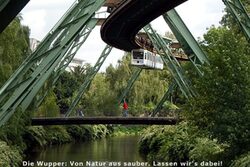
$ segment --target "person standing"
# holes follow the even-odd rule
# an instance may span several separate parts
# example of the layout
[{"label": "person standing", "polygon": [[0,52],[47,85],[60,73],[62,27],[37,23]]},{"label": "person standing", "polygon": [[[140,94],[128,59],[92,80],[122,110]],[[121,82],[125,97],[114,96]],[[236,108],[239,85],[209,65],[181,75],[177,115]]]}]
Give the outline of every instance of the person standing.
[{"label": "person standing", "polygon": [[125,98],[123,101],[123,117],[127,117],[128,115],[128,103],[127,105]]}]

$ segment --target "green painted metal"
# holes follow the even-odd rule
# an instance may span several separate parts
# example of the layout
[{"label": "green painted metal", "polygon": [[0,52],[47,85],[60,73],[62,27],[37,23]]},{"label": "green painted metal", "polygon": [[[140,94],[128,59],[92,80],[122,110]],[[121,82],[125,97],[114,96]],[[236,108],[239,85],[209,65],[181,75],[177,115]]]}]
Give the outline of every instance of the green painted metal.
[{"label": "green painted metal", "polygon": [[[49,87],[52,88],[55,84],[61,75],[65,70],[73,59],[76,54],[80,48],[85,42],[96,25],[98,21],[97,19],[93,18],[91,18],[80,32],[75,38],[68,52],[67,52],[57,68],[56,68],[54,73],[52,75],[53,80],[50,85]],[[49,91],[49,89],[47,89],[43,95],[38,98],[36,106],[39,107],[47,95]]]},{"label": "green painted metal", "polygon": [[83,1],[76,1],[68,11],[49,33],[47,35],[34,53],[26,59],[18,69],[5,84],[0,90],[0,104],[3,104],[0,109],[0,125],[4,124],[11,116],[15,111],[18,106],[21,106],[22,110],[25,111],[39,90],[45,82],[51,75],[55,69],[59,65],[62,60],[64,56],[69,50],[72,45],[73,41],[77,36],[84,26],[92,17],[97,10],[104,4],[105,0],[85,0]]},{"label": "green painted metal", "polygon": [[69,117],[71,113],[73,113],[74,110],[77,105],[85,92],[91,83],[97,73],[106,59],[110,53],[112,49],[112,47],[108,45],[107,45],[102,52],[101,55],[97,61],[95,65],[90,71],[85,78],[83,83],[80,87],[78,93],[76,97],[71,104],[69,108],[69,109],[65,115],[65,117]]},{"label": "green painted metal", "polygon": [[123,91],[118,100],[119,100],[119,104],[122,103],[123,100],[131,89],[135,82],[139,76],[142,70],[142,68],[135,68],[133,71],[133,72],[130,79],[129,79],[128,83],[126,87]]},{"label": "green painted metal", "polygon": [[11,0],[0,0],[0,11],[2,11],[10,1]]},{"label": "green painted metal", "polygon": [[167,91],[162,98],[156,107],[153,111],[151,115],[153,117],[161,110],[163,105],[165,101],[170,100],[173,92],[177,87],[177,86],[176,82],[172,82],[169,87]]},{"label": "green painted metal", "polygon": [[180,43],[184,51],[195,68],[200,75],[203,75],[202,71],[200,69],[201,65],[205,63],[209,63],[208,59],[206,55],[200,47],[199,45],[187,27],[181,18],[178,14],[175,9],[173,9],[168,12],[164,14],[163,13],[163,17],[166,22],[167,23],[177,39]]},{"label": "green painted metal", "polygon": [[154,46],[159,54],[160,54],[163,61],[168,67],[176,82],[180,88],[184,96],[187,98],[195,96],[195,94],[193,90],[192,89],[190,82],[184,75],[184,72],[181,66],[177,60],[171,52],[168,46],[162,37],[153,30],[150,24],[148,24],[148,25],[144,27],[144,30],[148,35]]},{"label": "green painted metal", "polygon": [[[209,64],[209,62],[207,56],[200,47],[199,45],[179,15],[175,9],[173,9],[168,12],[164,14],[163,13],[163,17],[166,22],[169,26],[175,36],[182,46],[182,48],[195,68],[198,73],[202,76],[204,75],[204,74],[201,69],[200,69],[202,65],[206,63]],[[170,99],[171,94],[173,89],[175,89],[176,85],[176,83],[171,83],[171,84],[168,90],[157,105],[155,109],[153,111],[151,116],[154,116],[161,110],[162,106],[167,99]]]},{"label": "green painted metal", "polygon": [[240,0],[223,0],[224,3],[228,8],[239,24],[246,37],[249,42],[250,40],[250,17],[247,12]]}]

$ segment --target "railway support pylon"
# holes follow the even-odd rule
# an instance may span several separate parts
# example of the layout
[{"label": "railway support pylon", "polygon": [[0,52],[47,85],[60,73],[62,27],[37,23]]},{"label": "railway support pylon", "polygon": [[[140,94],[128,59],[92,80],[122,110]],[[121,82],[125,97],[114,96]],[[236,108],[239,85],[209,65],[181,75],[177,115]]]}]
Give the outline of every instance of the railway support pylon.
[{"label": "railway support pylon", "polygon": [[22,111],[25,111],[36,95],[40,89],[62,61],[65,55],[70,49],[75,39],[90,19],[94,16],[95,12],[103,6],[105,0],[86,0],[82,1],[76,1],[66,13],[59,21],[43,40],[34,53],[29,56],[14,73],[10,78],[0,90],[0,102],[1,106],[0,111],[0,125],[4,124],[13,114],[17,108],[17,107],[21,107]]}]

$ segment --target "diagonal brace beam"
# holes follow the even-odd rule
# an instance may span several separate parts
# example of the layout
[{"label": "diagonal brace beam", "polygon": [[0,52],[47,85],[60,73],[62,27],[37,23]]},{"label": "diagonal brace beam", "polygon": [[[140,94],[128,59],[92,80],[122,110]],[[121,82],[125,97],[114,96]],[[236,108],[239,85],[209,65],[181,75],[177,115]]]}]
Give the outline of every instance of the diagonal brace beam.
[{"label": "diagonal brace beam", "polygon": [[250,17],[247,12],[240,0],[223,0],[224,3],[228,8],[232,14],[239,24],[248,41],[250,41]]},{"label": "diagonal brace beam", "polygon": [[163,17],[166,22],[167,23],[177,39],[180,43],[181,44],[184,51],[195,68],[200,75],[203,75],[202,71],[200,69],[201,65],[205,63],[209,63],[208,59],[206,55],[200,47],[199,45],[187,27],[175,9],[173,9],[168,12],[164,14],[163,13]]},{"label": "diagonal brace beam", "polygon": [[106,59],[110,53],[112,49],[112,47],[108,45],[107,45],[102,52],[101,55],[97,61],[95,65],[90,71],[85,78],[83,83],[80,87],[78,93],[76,97],[71,104],[66,114],[65,113],[65,117],[69,117],[70,115],[73,111],[79,102],[81,98],[86,91],[89,86],[97,73]]}]

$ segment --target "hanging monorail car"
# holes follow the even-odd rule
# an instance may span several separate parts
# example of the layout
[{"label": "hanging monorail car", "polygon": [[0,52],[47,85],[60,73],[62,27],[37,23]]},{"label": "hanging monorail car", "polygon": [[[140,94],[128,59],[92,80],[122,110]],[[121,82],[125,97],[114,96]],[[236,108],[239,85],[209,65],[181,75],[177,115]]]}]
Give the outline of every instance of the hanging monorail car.
[{"label": "hanging monorail car", "polygon": [[131,53],[131,64],[135,66],[142,68],[159,69],[163,70],[163,62],[160,55],[157,54],[143,49],[133,49]]}]

